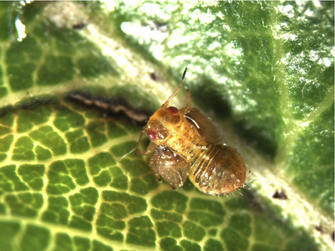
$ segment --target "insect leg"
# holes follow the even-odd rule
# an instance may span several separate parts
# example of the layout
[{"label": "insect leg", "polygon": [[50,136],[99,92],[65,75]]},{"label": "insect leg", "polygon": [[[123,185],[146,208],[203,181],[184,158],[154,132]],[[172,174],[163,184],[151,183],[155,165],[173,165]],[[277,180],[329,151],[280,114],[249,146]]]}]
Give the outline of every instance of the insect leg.
[{"label": "insect leg", "polygon": [[154,142],[150,141],[150,143],[148,147],[145,151],[139,151],[135,153],[138,155],[148,155],[152,153],[156,150],[157,146]]},{"label": "insect leg", "polygon": [[188,88],[187,90],[186,99],[186,106],[181,109],[180,108],[180,113],[184,115],[188,113],[189,111],[190,113],[191,107],[191,92]]},{"label": "insect leg", "polygon": [[123,155],[119,160],[120,161],[125,157],[127,156],[137,149],[141,141],[143,133],[147,131],[147,126],[145,126],[141,132],[140,137],[139,135],[139,139],[135,147],[129,152]]},{"label": "insect leg", "polygon": [[186,105],[187,111],[191,110],[191,93],[190,89],[187,89],[186,100],[187,104]]}]

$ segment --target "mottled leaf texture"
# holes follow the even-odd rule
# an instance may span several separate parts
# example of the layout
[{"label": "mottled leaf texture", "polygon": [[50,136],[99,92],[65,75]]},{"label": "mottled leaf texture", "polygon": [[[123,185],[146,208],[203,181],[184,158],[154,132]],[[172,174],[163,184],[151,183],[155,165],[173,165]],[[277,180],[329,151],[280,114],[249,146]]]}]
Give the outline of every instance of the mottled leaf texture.
[{"label": "mottled leaf texture", "polygon": [[[332,250],[334,232],[334,2],[330,1],[120,1],[72,2],[51,2],[29,1],[0,2],[0,250],[11,251],[21,250],[118,251],[138,250],[209,251],[289,251]],[[217,197],[200,193],[189,180],[182,188],[173,189],[164,181],[158,182],[150,169],[148,157],[131,154],[119,162],[119,158],[134,147],[146,120],[175,90],[185,67],[189,67],[183,88],[171,104],[180,107],[185,105],[185,86],[191,90],[193,104],[214,121],[223,135],[223,143],[234,147],[243,157],[250,171],[245,186],[233,194]],[[146,138],[139,147],[143,150],[149,142]]]}]

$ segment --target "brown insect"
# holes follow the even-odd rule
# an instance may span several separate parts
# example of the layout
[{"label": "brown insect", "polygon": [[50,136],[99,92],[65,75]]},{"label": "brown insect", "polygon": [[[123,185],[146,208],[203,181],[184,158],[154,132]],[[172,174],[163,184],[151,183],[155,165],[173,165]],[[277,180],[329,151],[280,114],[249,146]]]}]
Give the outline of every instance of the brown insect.
[{"label": "brown insect", "polygon": [[219,144],[221,140],[220,133],[214,124],[196,108],[191,108],[191,95],[190,90],[187,90],[186,100],[187,102],[186,106],[180,109],[168,105],[171,100],[176,96],[183,83],[187,68],[184,72],[180,83],[177,89],[167,100],[150,118],[147,124],[141,132],[139,139],[135,148],[121,158],[120,160],[137,149],[142,139],[142,136],[146,131],[151,142],[146,150],[137,152],[137,154],[144,155],[148,155],[154,152],[150,160],[150,165],[159,181],[161,176],[173,187],[182,187],[188,177],[193,184],[202,192],[213,195],[221,195],[233,192],[244,184],[246,173],[246,168],[243,159],[235,149],[225,145]]}]

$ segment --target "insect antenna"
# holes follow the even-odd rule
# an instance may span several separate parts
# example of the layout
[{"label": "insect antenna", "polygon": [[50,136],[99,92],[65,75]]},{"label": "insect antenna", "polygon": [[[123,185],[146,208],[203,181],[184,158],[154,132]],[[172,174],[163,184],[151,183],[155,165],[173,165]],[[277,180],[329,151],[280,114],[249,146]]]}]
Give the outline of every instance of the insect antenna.
[{"label": "insect antenna", "polygon": [[179,91],[181,87],[186,74],[187,68],[185,68],[185,69],[182,76],[181,81],[177,89],[176,90],[167,100],[161,107],[167,107],[171,99],[175,97]]},{"label": "insect antenna", "polygon": [[119,162],[124,158],[133,152],[137,149],[141,141],[143,134],[143,133],[147,131],[147,129],[148,128],[144,127],[140,134],[139,139],[136,145],[132,150],[125,154],[118,160]]},{"label": "insect antenna", "polygon": [[[187,68],[185,68],[185,69],[182,76],[181,81],[177,89],[167,100],[161,107],[167,107],[169,103],[170,100],[177,95],[178,92],[181,87],[186,74]],[[141,141],[143,133],[147,131],[147,127],[144,127],[140,134],[139,139],[135,147],[129,152],[122,156],[119,160],[120,161],[127,156],[133,152],[137,149]]]}]

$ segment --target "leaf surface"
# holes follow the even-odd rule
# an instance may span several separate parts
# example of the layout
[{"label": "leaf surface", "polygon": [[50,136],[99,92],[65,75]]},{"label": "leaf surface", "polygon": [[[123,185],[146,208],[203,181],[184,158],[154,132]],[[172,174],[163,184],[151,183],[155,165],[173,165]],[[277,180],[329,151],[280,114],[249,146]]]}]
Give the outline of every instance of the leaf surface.
[{"label": "leaf surface", "polygon": [[[34,2],[29,4],[0,2],[0,105],[0,250],[279,250],[329,250],[333,247],[334,207],[334,2],[205,2],[201,3],[160,1],[107,2]],[[136,145],[143,123],[134,121],[153,113],[174,91],[185,67],[189,67],[184,84],[191,90],[193,103],[216,122],[222,133],[225,143],[237,149],[244,158],[251,172],[245,187],[232,195],[216,197],[200,193],[189,180],[182,189],[172,190],[166,182],[158,182],[148,164],[149,158],[131,154],[119,163],[118,159]],[[172,102],[177,107],[185,106],[185,92],[183,89]],[[144,139],[139,148],[145,149],[149,141]],[[75,99],[73,95],[80,95],[81,100]],[[114,113],[120,107],[124,112]]]}]

